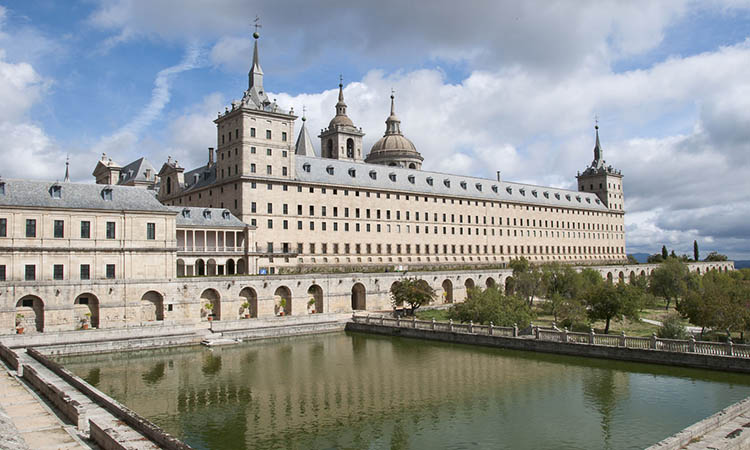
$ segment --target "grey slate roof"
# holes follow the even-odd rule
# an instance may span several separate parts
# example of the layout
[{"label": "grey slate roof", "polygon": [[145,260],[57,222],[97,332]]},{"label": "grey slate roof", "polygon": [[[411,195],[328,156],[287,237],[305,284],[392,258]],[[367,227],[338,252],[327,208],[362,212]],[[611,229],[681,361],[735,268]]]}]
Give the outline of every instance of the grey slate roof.
[{"label": "grey slate roof", "polygon": [[228,209],[220,208],[187,207],[175,206],[170,206],[169,209],[177,213],[176,223],[177,227],[195,227],[218,228],[245,228],[247,225],[231,213]]},{"label": "grey slate roof", "polygon": [[[117,184],[124,184],[131,181],[142,182],[153,182],[157,173],[152,165],[144,156],[123,167],[120,172],[121,176],[118,180]],[[150,169],[150,177],[146,177],[146,171]]]},{"label": "grey slate roof", "polygon": [[305,118],[303,117],[302,127],[301,127],[295,147],[295,154],[298,155],[314,157],[316,156],[316,154],[314,146],[310,136],[306,128]]},{"label": "grey slate roof", "polygon": [[[0,189],[5,194],[0,194],[0,207],[38,207],[54,209],[61,208],[70,209],[144,211],[170,214],[173,212],[157,200],[153,191],[137,187],[103,185],[99,184],[69,183],[61,183],[46,181],[36,181],[16,179],[1,179],[0,183],[5,183],[4,189]],[[60,192],[60,198],[52,198],[52,186],[59,186]],[[111,200],[106,200],[102,192],[106,189],[111,189]]]},{"label": "grey slate roof", "polygon": [[185,192],[212,185],[216,182],[216,166],[215,164],[209,168],[206,164],[190,171],[184,173],[185,187]]},{"label": "grey slate roof", "polygon": [[[461,197],[479,200],[523,203],[542,206],[572,208],[606,212],[608,210],[594,193],[576,191],[511,182],[500,182],[490,179],[446,174],[372,164],[336,160],[332,159],[297,156],[295,166],[295,176],[298,181],[362,188],[396,190],[421,194]],[[371,171],[377,175],[375,180],[370,175]],[[432,179],[432,185],[428,184],[428,179]],[[333,170],[333,174],[329,174],[329,168]],[[350,170],[354,171],[352,177]]]}]

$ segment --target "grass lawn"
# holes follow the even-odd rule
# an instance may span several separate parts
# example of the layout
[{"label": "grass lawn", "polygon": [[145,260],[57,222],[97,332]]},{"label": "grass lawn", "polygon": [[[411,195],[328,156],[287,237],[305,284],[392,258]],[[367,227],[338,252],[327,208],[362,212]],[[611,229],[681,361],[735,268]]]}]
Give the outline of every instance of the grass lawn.
[{"label": "grass lawn", "polygon": [[448,321],[448,309],[431,309],[425,310],[417,309],[416,316],[418,320],[422,320],[431,321],[433,318],[437,321]]}]

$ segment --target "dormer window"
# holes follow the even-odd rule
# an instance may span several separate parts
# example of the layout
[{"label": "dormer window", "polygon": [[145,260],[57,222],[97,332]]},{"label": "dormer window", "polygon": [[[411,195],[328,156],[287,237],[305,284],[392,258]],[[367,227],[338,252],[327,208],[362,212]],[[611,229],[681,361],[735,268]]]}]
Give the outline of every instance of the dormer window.
[{"label": "dormer window", "polygon": [[580,196],[576,196],[576,200],[579,202],[581,202],[581,198]]},{"label": "dormer window", "polygon": [[191,213],[190,209],[184,208],[182,211],[182,216],[185,218],[189,218],[191,217]]},{"label": "dormer window", "polygon": [[330,175],[334,175],[334,167],[329,165],[328,167],[327,165],[326,172]]},{"label": "dormer window", "polygon": [[478,191],[482,191],[482,184],[477,182],[475,186]]},{"label": "dormer window", "polygon": [[61,197],[61,186],[57,184],[56,184],[52,186],[51,185],[50,191],[51,197],[56,199],[60,199]]},{"label": "dormer window", "polygon": [[550,192],[546,191],[544,193],[543,191],[543,195],[545,198],[549,198],[549,193]]},{"label": "dormer window", "polygon": [[512,196],[513,191],[512,187],[509,186],[505,188],[509,195],[510,193]]},{"label": "dormer window", "polygon": [[349,176],[354,177],[356,177],[356,170],[353,168],[349,168],[348,171]]},{"label": "dormer window", "polygon": [[370,178],[374,180],[378,179],[377,178],[377,172],[375,170],[371,170],[369,173]]},{"label": "dormer window", "polygon": [[427,177],[426,180],[427,184],[431,186],[433,186],[434,181],[432,177]]},{"label": "dormer window", "polygon": [[587,203],[591,203],[591,199],[587,197],[586,199],[585,199]]},{"label": "dormer window", "polygon": [[466,189],[467,187],[467,183],[465,181],[461,181],[460,184],[461,188]]},{"label": "dormer window", "polygon": [[0,195],[5,195],[5,182],[0,180]]},{"label": "dormer window", "polygon": [[521,195],[525,196],[526,191],[525,188],[520,188],[519,191]]},{"label": "dormer window", "polygon": [[492,185],[491,188],[492,191],[496,193],[498,193],[498,186],[496,185]]},{"label": "dormer window", "polygon": [[595,203],[598,204],[602,203],[601,202],[599,199],[595,199]]},{"label": "dormer window", "polygon": [[391,181],[395,182],[397,178],[395,173],[391,172],[388,176]]},{"label": "dormer window", "polygon": [[211,218],[211,210],[207,209],[206,208],[203,212],[203,214],[204,218],[209,219]]},{"label": "dormer window", "polygon": [[534,197],[538,197],[538,191],[536,190],[532,190],[532,194]]},{"label": "dormer window", "polygon": [[222,211],[222,218],[229,221],[231,214],[229,210],[226,210]]},{"label": "dormer window", "polygon": [[310,173],[311,171],[311,165],[308,163],[304,163],[302,167],[304,172]]},{"label": "dormer window", "polygon": [[572,200],[571,199],[571,195],[570,194],[566,194],[565,196],[568,201]]},{"label": "dormer window", "polygon": [[450,188],[451,183],[449,179],[444,179],[444,185],[449,188]]},{"label": "dormer window", "polygon": [[559,193],[555,193],[554,195],[557,200],[560,200],[561,198],[560,194]]},{"label": "dormer window", "polygon": [[111,201],[112,199],[112,188],[110,187],[104,187],[106,188],[102,189],[101,193],[103,200],[107,201]]},{"label": "dormer window", "polygon": [[414,184],[415,184],[415,179],[414,175],[409,175],[407,178],[409,182],[409,183]]}]

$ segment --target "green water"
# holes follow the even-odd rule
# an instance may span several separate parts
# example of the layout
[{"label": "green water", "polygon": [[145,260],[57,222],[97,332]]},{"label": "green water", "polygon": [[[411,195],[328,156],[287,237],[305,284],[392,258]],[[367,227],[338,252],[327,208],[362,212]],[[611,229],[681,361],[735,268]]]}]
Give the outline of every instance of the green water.
[{"label": "green water", "polygon": [[735,374],[512,351],[342,332],[333,334],[259,341],[215,349],[192,347],[59,358],[66,367],[196,449],[641,449],[750,395],[750,377]]}]

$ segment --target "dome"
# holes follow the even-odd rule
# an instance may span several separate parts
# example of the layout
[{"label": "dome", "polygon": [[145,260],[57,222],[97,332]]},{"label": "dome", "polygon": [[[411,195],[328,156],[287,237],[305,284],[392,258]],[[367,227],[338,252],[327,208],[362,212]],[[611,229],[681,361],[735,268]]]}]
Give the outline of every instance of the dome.
[{"label": "dome", "polygon": [[330,122],[329,124],[329,128],[333,128],[336,126],[349,126],[354,127],[354,125],[350,118],[346,115],[339,115],[337,114]]},{"label": "dome", "polygon": [[391,134],[389,135],[385,135],[376,142],[371,149],[371,152],[393,151],[408,152],[416,152],[416,149],[413,143],[403,135]]},{"label": "dome", "polygon": [[402,134],[400,127],[400,121],[394,111],[394,97],[392,94],[391,99],[391,111],[389,116],[386,121],[386,131],[383,137],[378,140],[372,147],[365,161],[369,163],[420,169],[423,158],[416,149],[413,143]]}]

